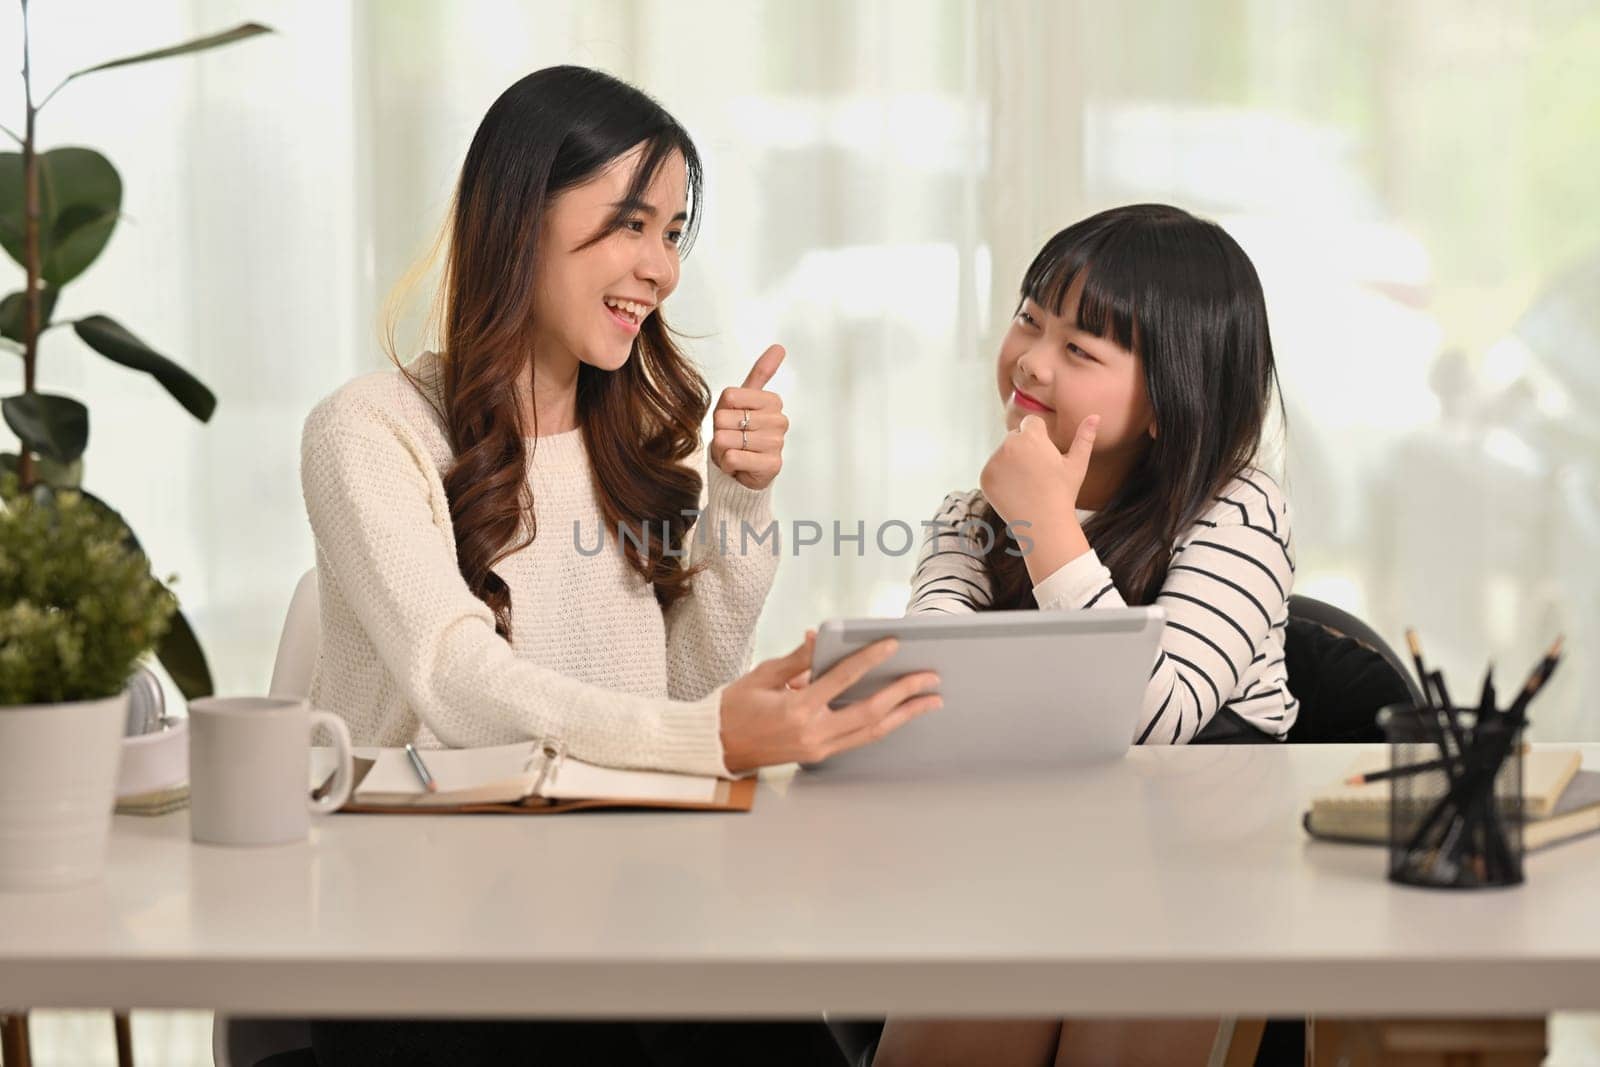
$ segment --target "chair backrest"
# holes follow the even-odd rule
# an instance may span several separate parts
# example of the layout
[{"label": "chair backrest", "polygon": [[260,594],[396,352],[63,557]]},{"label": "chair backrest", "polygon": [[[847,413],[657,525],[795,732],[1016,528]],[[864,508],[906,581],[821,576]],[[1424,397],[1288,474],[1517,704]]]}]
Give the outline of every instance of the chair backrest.
[{"label": "chair backrest", "polygon": [[[1421,698],[1404,664],[1370,626],[1347,612],[1315,599],[1297,595],[1289,597],[1284,647],[1289,693],[1299,702],[1298,715],[1285,740],[1291,743],[1359,742],[1385,740],[1377,715],[1383,707],[1399,703],[1417,703]],[[1220,707],[1191,742],[1200,744],[1270,743],[1272,739],[1229,707]]]},{"label": "chair backrest", "polygon": [[1331,631],[1354,640],[1382,656],[1396,672],[1405,684],[1415,703],[1425,703],[1418,681],[1412,675],[1410,666],[1392,649],[1374,629],[1358,617],[1335,606],[1313,598],[1296,594],[1289,597],[1288,606],[1291,617],[1314,622]]},{"label": "chair backrest", "polygon": [[320,637],[320,619],[317,574],[313,567],[301,577],[292,595],[278,646],[269,692],[270,696],[291,697],[309,697]]},{"label": "chair backrest", "polygon": [[1290,597],[1285,649],[1290,692],[1301,703],[1298,716],[1286,739],[1298,743],[1382,741],[1384,736],[1376,720],[1379,710],[1392,704],[1421,702],[1421,693],[1402,660],[1372,628],[1354,615],[1315,599],[1298,595]]}]

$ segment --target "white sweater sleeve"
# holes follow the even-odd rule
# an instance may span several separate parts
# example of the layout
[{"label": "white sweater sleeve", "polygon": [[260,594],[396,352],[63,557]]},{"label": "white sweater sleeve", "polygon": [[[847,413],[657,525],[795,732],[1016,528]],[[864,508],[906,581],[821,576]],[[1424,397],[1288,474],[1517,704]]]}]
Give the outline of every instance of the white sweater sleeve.
[{"label": "white sweater sleeve", "polygon": [[[1156,602],[1166,610],[1168,619],[1145,695],[1135,743],[1187,743],[1196,735],[1224,703],[1241,703],[1251,696],[1232,698],[1246,670],[1259,660],[1271,631],[1282,626],[1294,571],[1287,505],[1271,480],[1257,472],[1223,497],[1180,538]],[[1107,569],[1093,550],[1060,567],[1033,588],[1040,610],[1084,610],[1127,606]],[[1282,694],[1273,689],[1266,698],[1281,701]]]},{"label": "white sweater sleeve", "polygon": [[666,611],[669,696],[694,701],[742,675],[748,669],[755,628],[776,572],[780,545],[773,524],[772,487],[753,491],[712,463],[707,463],[707,499],[688,540],[688,563],[692,566],[704,562],[710,565],[693,578],[694,595],[681,598]]},{"label": "white sweater sleeve", "polygon": [[380,413],[355,403],[320,404],[307,419],[302,436],[302,487],[321,566],[329,567],[383,664],[416,716],[445,744],[458,747],[537,739],[560,740],[575,757],[600,764],[706,774],[726,774],[719,736],[720,690],[691,701],[648,697],[588,685],[520,657],[495,632],[492,611],[470,591],[458,569],[446,497],[434,466],[418,444]]}]

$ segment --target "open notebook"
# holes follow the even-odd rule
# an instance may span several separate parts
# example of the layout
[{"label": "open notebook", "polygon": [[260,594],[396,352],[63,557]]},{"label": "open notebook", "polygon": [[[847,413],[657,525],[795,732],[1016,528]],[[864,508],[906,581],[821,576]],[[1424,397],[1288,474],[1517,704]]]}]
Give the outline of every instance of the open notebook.
[{"label": "open notebook", "polygon": [[[1536,748],[1523,756],[1523,843],[1530,851],[1590,832],[1600,831],[1600,771],[1581,771],[1582,754],[1576,750]],[[1355,785],[1341,783],[1315,795],[1302,819],[1305,830],[1315,838],[1358,843],[1387,843],[1389,832],[1390,781],[1383,780]],[[1385,769],[1388,765],[1387,753],[1377,752],[1365,756],[1347,771],[1351,776]]]},{"label": "open notebook", "polygon": [[[349,812],[388,813],[392,812],[549,814],[593,808],[665,808],[687,810],[749,811],[753,805],[756,781],[753,777],[732,781],[715,777],[601,767],[573,758],[539,742],[520,742],[506,745],[457,749],[425,750],[420,753],[439,788],[434,794],[426,791],[403,748],[357,747],[354,751],[356,785],[351,799],[339,810]],[[329,783],[335,763],[331,748],[312,748],[311,783],[320,792]]]}]

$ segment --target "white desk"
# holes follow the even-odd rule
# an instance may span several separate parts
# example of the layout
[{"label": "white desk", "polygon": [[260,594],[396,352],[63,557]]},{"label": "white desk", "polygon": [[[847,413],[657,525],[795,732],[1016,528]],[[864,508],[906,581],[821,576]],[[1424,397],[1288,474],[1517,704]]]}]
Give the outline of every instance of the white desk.
[{"label": "white desk", "polygon": [[[1389,885],[1383,849],[1311,843],[1297,824],[1304,801],[1352,760],[1350,747],[1138,749],[1124,763],[1043,782],[936,787],[800,775],[766,778],[751,815],[635,813],[547,817],[331,816],[307,845],[237,850],[191,845],[186,815],[116,818],[108,875],[100,885],[56,894],[0,894],[0,1006],[206,1008],[264,1014],[659,1015],[938,1013],[1532,1015],[1559,1009],[1600,1010],[1600,837],[1529,856],[1524,887],[1458,894]],[[1600,745],[1589,745],[1587,763],[1600,766]]]}]

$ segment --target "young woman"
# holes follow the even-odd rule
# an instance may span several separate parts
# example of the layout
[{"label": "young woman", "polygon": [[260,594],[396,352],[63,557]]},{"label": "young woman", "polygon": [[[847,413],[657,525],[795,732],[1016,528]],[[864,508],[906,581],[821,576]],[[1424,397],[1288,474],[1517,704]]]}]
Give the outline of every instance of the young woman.
[{"label": "young woman", "polygon": [[[1091,610],[1159,603],[1169,617],[1146,689],[1134,741],[1161,744],[1190,742],[1221,713],[1264,737],[1284,738],[1299,705],[1288,691],[1283,639],[1295,566],[1288,504],[1275,481],[1255,465],[1275,387],[1275,370],[1261,285],[1247,256],[1222,228],[1169,206],[1140,205],[1108,210],[1065,229],[1047,241],[1023,277],[1020,302],[1000,348],[996,382],[1008,432],[981,472],[979,490],[946,495],[919,556],[908,612],[962,612],[1004,609]],[[1213,1023],[1113,1024],[1051,1021],[1043,1024],[890,1023],[880,1045],[878,1064],[1106,1062],[1180,1062],[1184,1050],[1205,1056]],[[1122,1058],[1099,1058],[1115,1046]]]},{"label": "young woman", "polygon": [[[717,403],[703,495],[699,428],[711,403],[705,383],[671,338],[659,307],[672,292],[700,210],[700,166],[692,141],[669,115],[641,92],[597,71],[557,66],[514,83],[490,108],[469,147],[456,192],[442,292],[442,347],[401,370],[359,377],[319,404],[305,422],[302,445],[303,489],[317,550],[323,636],[312,699],[344,714],[358,743],[457,747],[535,738],[558,740],[576,757],[608,765],[726,774],[850,748],[933,706],[928,675],[911,676],[840,717],[829,712],[821,691],[788,689],[785,683],[809,665],[809,643],[740,677],[777,562],[776,550],[742,545],[742,528],[765,531],[788,423],[779,396],[763,388],[784,355],[775,345],[760,358],[743,386],[724,390]],[[881,646],[831,681],[836,684],[886,653]]]},{"label": "young woman", "polygon": [[[681,125],[642,92],[597,71],[558,66],[526,76],[489,108],[468,149],[455,196],[438,311],[440,351],[349,383],[317,406],[304,424],[301,476],[319,564],[322,641],[311,699],[343,714],[357,744],[464,746],[547,738],[594,764],[729,775],[776,763],[815,760],[875,739],[938,704],[934,674],[907,675],[839,713],[827,703],[893,651],[890,641],[863,650],[810,684],[789,686],[810,667],[811,639],[744,674],[752,634],[776,567],[777,548],[744,543],[767,530],[788,420],[768,383],[784,355],[776,345],[760,357],[743,385],[720,393],[706,464],[699,433],[711,400],[704,380],[676,346],[661,315],[702,210],[699,156]],[[581,1050],[590,1061],[627,1060],[624,1051],[600,1052],[587,1032]],[[460,1028],[444,1028],[445,1040],[463,1040]],[[374,1047],[370,1030],[355,1043]]]}]

